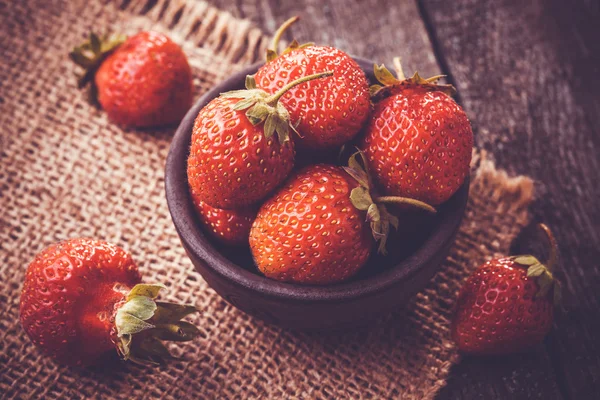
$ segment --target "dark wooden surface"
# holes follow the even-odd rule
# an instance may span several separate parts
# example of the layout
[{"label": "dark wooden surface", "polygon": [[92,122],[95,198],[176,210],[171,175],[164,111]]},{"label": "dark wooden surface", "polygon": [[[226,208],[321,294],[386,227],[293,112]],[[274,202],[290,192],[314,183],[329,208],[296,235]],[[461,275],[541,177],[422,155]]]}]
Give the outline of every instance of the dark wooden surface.
[{"label": "dark wooden surface", "polygon": [[562,1],[558,0],[502,0],[492,1],[470,0],[343,1],[325,0],[209,0],[215,5],[252,21],[267,32],[273,32],[280,22],[295,14],[304,18],[293,30],[296,39],[334,45],[352,54],[390,64],[393,56],[401,55],[406,72],[417,68],[428,76],[442,71],[458,89],[459,97],[473,123],[477,145],[493,153],[499,166],[513,173],[527,174],[537,180],[538,199],[533,210],[536,220],[550,224],[560,243],[562,261],[557,274],[563,283],[563,302],[558,310],[553,330],[543,345],[531,353],[503,358],[466,358],[453,368],[448,384],[439,394],[439,399],[491,399],[495,398],[600,399],[600,205],[600,58],[600,2],[593,0]]}]

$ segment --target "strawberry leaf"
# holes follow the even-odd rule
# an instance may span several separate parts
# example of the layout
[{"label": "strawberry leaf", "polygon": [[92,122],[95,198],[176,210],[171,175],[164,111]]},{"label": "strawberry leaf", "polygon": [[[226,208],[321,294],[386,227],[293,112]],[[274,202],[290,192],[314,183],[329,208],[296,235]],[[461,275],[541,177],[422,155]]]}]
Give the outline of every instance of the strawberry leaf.
[{"label": "strawberry leaf", "polygon": [[132,315],[133,316],[144,321],[149,319],[153,316],[155,311],[157,307],[154,301],[150,297],[142,296],[136,296],[129,298],[127,302],[118,310],[117,317],[119,313]]},{"label": "strawberry leaf", "polygon": [[547,272],[547,270],[545,266],[540,263],[538,263],[530,266],[527,271],[527,276],[530,277],[538,277]]},{"label": "strawberry leaf", "polygon": [[381,215],[377,206],[375,203],[371,203],[373,204],[370,204],[367,210],[367,218],[368,220],[373,222],[377,222],[381,221]]},{"label": "strawberry leaf", "polygon": [[117,313],[115,323],[118,329],[119,336],[126,335],[130,335],[138,333],[148,329],[154,328],[154,325],[140,319],[130,314],[126,313],[121,314]]},{"label": "strawberry leaf", "polygon": [[233,109],[237,111],[246,109],[250,107],[256,103],[256,100],[252,98],[247,98],[239,101],[233,106]]},{"label": "strawberry leaf", "polygon": [[266,61],[269,62],[275,60],[278,56],[278,54],[273,50],[272,49],[268,49],[266,55]]},{"label": "strawberry leaf", "polygon": [[92,52],[96,55],[102,54],[101,53],[101,41],[100,39],[95,33],[91,32],[90,35],[90,47]]},{"label": "strawberry leaf", "polygon": [[[348,161],[348,167],[343,167],[346,172],[351,176],[363,187],[369,190],[371,186],[367,166],[367,162],[362,152],[358,151],[351,156]],[[358,161],[360,156],[360,162]]]},{"label": "strawberry leaf", "polygon": [[219,94],[222,97],[227,98],[231,98],[244,99],[253,98],[257,101],[262,98],[266,98],[267,93],[260,89],[252,89],[248,90],[244,89],[242,90],[235,90]]},{"label": "strawberry leaf", "polygon": [[283,144],[289,141],[290,141],[289,132],[290,125],[280,118],[276,118],[275,120],[276,122],[275,129],[277,133],[279,143]]},{"label": "strawberry leaf", "polygon": [[389,86],[394,85],[400,82],[385,66],[384,64],[380,65],[374,64],[374,74],[376,79],[384,86]]},{"label": "strawberry leaf", "polygon": [[353,205],[358,209],[364,211],[368,210],[373,203],[373,201],[370,195],[368,190],[361,186],[352,189],[350,196],[350,199]]},{"label": "strawberry leaf", "polygon": [[264,103],[259,102],[252,107],[247,110],[246,115],[251,123],[254,125],[257,125],[266,120],[267,116],[271,115],[271,107]]},{"label": "strawberry leaf", "polygon": [[293,39],[291,43],[288,46],[282,53],[283,54],[289,53],[289,52],[298,48],[299,48],[300,45],[296,39]]},{"label": "strawberry leaf", "polygon": [[354,170],[359,171],[364,170],[364,168],[362,164],[360,163],[359,162],[357,158],[358,156],[358,152],[357,152],[353,154],[352,154],[349,159],[348,162],[348,167]]},{"label": "strawberry leaf", "polygon": [[369,92],[371,97],[373,97],[385,87],[383,86],[378,84],[374,84],[369,87]]},{"label": "strawberry leaf", "polygon": [[69,58],[76,64],[84,68],[88,68],[93,65],[93,60],[85,55],[79,48],[75,48],[74,50],[69,53]]},{"label": "strawberry leaf", "polygon": [[180,341],[189,341],[198,336],[200,332],[198,328],[192,324],[184,321],[180,321],[176,323],[166,324],[157,325],[152,335],[161,340]]},{"label": "strawberry leaf", "polygon": [[[552,274],[545,265],[541,264],[538,260],[530,256],[526,256],[533,258],[537,263],[532,265],[528,267],[527,272],[527,277],[535,279],[535,280],[539,287],[539,290],[536,296],[537,298],[543,297],[547,295],[549,291],[555,283],[554,278]],[[532,259],[526,259],[525,262],[532,262]],[[519,256],[516,258],[520,258],[523,256]]]},{"label": "strawberry leaf", "polygon": [[142,359],[148,361],[152,364],[157,364],[153,360],[154,358],[158,360],[170,358],[174,358],[172,356],[164,344],[160,342],[157,338],[150,336],[141,341],[139,348],[142,354],[140,357]]},{"label": "strawberry leaf", "polygon": [[536,264],[540,264],[540,263],[536,257],[529,255],[520,255],[522,256],[517,256],[513,257],[513,261],[521,265],[528,266],[534,265]]},{"label": "strawberry leaf", "polygon": [[178,321],[184,317],[195,312],[199,311],[195,306],[189,305],[185,305],[173,303],[165,302],[160,302],[156,301],[157,308],[152,319],[153,322],[158,323],[165,323],[174,322]]},{"label": "strawberry leaf", "polygon": [[245,86],[247,90],[257,89],[256,83],[254,75],[247,75],[245,79]]},{"label": "strawberry leaf", "polygon": [[358,170],[348,167],[343,167],[346,173],[347,173],[358,182],[361,187],[367,189],[369,188],[368,179],[368,178],[364,172],[365,171]]},{"label": "strawberry leaf", "polygon": [[274,115],[269,113],[265,121],[264,128],[264,137],[268,139],[272,137],[275,131],[276,124]]},{"label": "strawberry leaf", "polygon": [[127,295],[127,300],[131,300],[133,298],[137,296],[145,296],[153,299],[157,297],[161,289],[166,289],[166,286],[162,284],[136,284]]}]

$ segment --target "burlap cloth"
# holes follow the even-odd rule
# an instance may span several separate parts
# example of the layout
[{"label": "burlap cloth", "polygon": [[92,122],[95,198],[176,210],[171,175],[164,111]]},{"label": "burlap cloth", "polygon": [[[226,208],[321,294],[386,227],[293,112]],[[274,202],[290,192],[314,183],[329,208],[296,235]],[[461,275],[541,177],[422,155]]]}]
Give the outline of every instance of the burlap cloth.
[{"label": "burlap cloth", "polygon": [[[107,121],[105,114],[89,106],[75,86],[74,69],[65,54],[92,29],[133,31],[150,28],[167,31],[185,49],[193,67],[199,94],[240,66],[260,59],[266,41],[262,33],[251,25],[199,2],[134,0],[118,3],[59,1],[0,1],[0,129],[0,397],[7,398],[208,398],[431,398],[443,384],[458,356],[448,336],[449,313],[460,282],[472,268],[496,253],[506,253],[512,240],[529,219],[527,208],[533,196],[533,183],[525,177],[510,178],[495,169],[490,160],[476,156],[467,215],[450,256],[429,287],[414,298],[409,307],[379,321],[369,329],[333,335],[295,333],[267,325],[240,312],[217,296],[196,272],[185,255],[169,217],[164,195],[163,168],[173,128],[153,131],[122,130]],[[58,366],[32,346],[18,323],[19,294],[26,266],[36,253],[52,242],[79,236],[101,237],[131,250],[147,281],[160,281],[170,286],[169,299],[195,304],[205,311],[194,320],[203,332],[197,341],[175,349],[183,358],[151,371],[125,362],[84,371]]]}]

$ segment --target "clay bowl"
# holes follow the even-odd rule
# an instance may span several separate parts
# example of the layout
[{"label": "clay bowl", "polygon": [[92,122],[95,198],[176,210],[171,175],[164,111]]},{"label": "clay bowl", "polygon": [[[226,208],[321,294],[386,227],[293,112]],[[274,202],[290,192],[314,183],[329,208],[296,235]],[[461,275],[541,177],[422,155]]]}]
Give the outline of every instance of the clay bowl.
[{"label": "clay bowl", "polygon": [[[389,254],[385,257],[374,255],[357,276],[347,282],[325,286],[310,286],[284,283],[266,278],[259,273],[253,263],[249,249],[224,248],[203,232],[198,222],[188,190],[186,166],[193,123],[200,109],[222,92],[243,88],[245,76],[256,72],[260,63],[246,68],[215,87],[199,99],[184,118],[174,136],[167,159],[165,180],[167,201],[173,222],[180,237],[182,244],[195,267],[211,287],[228,302],[247,313],[271,323],[290,328],[308,330],[337,329],[363,325],[375,318],[403,306],[414,295],[428,283],[446,256],[457,232],[464,213],[468,197],[468,180],[450,200],[440,207],[437,215],[430,217],[421,215],[402,217],[400,232],[391,237],[388,243]],[[372,72],[373,62],[356,58],[372,83],[374,79]]]}]

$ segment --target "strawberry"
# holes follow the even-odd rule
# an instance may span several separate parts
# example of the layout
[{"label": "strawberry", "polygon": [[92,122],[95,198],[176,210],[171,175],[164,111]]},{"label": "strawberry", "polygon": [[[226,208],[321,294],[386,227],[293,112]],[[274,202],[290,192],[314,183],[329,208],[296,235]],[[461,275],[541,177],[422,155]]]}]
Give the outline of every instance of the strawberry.
[{"label": "strawberry", "polygon": [[513,256],[491,260],[479,267],[467,280],[461,290],[457,300],[455,313],[452,323],[452,336],[458,347],[462,352],[479,355],[504,354],[522,351],[541,342],[552,326],[553,318],[553,297],[556,301],[559,291],[559,283],[554,280],[551,270],[556,260],[556,243],[550,231],[545,225],[541,225],[551,244],[550,260],[546,266],[530,255]]},{"label": "strawberry", "polygon": [[20,317],[22,326],[35,345],[39,346],[44,352],[63,364],[84,366],[96,363],[106,353],[116,349],[123,358],[142,363],[152,363],[170,354],[160,340],[191,340],[199,332],[194,326],[179,320],[184,316],[197,311],[195,307],[155,301],[159,290],[165,286],[158,284],[140,284],[141,278],[136,265],[129,254],[119,247],[103,241],[83,238],[64,241],[50,246],[37,255],[28,267],[20,301]]},{"label": "strawberry", "polygon": [[[353,155],[347,168],[321,164],[306,167],[294,176],[260,208],[250,232],[250,246],[257,268],[268,277],[279,280],[307,284],[325,284],[342,281],[352,276],[365,264],[371,253],[373,238],[380,241],[379,251],[384,252],[390,224],[397,227],[398,219],[388,213],[380,198],[373,197],[366,167],[358,162],[357,155]],[[434,211],[426,205],[407,199],[397,198],[396,202],[413,204]]]},{"label": "strawberry", "polygon": [[299,149],[323,150],[338,147],[352,139],[360,130],[370,113],[370,104],[368,84],[365,74],[359,66],[349,55],[338,49],[326,46],[304,45],[300,46],[294,41],[288,49],[278,56],[276,53],[281,33],[299,18],[295,17],[283,24],[276,34],[273,43],[273,49],[267,52],[267,63],[256,72],[255,77],[257,86],[272,94],[290,82],[303,76],[326,71],[333,71],[334,75],[329,78],[311,82],[288,91],[281,99],[282,104],[289,110],[291,120],[301,135],[296,141]]},{"label": "strawberry", "polygon": [[192,194],[193,203],[202,225],[214,238],[225,244],[233,246],[243,245],[247,245],[250,228],[256,214],[256,210],[252,208],[247,208],[228,210],[214,208],[203,202],[198,195]]},{"label": "strawberry", "polygon": [[329,76],[331,71],[301,78],[283,87],[275,95],[269,95],[265,91],[256,88],[254,80],[249,76],[246,81],[247,90],[238,90],[222,94],[201,109],[195,121],[192,132],[190,154],[188,158],[188,180],[191,191],[207,204],[214,208],[229,209],[242,208],[257,202],[264,198],[284,180],[293,168],[295,154],[293,142],[289,139],[289,127],[290,121],[288,112],[279,101],[282,95],[291,88],[313,79]]},{"label": "strawberry", "polygon": [[155,32],[141,32],[127,39],[118,37],[111,40],[102,40],[92,33],[89,40],[72,51],[70,55],[75,62],[86,69],[86,73],[79,80],[80,88],[90,82],[92,98],[96,98],[111,120],[121,125],[131,127],[145,127],[165,125],[179,122],[191,105],[193,87],[191,70],[187,58],[182,49],[165,35]]},{"label": "strawberry", "polygon": [[375,76],[384,86],[374,85],[371,89],[374,94],[375,107],[371,118],[367,125],[365,136],[360,146],[372,167],[375,181],[381,186],[386,194],[415,198],[433,205],[439,205],[448,200],[460,188],[469,172],[474,133],[464,111],[449,95],[455,90],[452,86],[433,84],[439,77],[423,79],[416,72],[412,78],[404,79],[399,63],[396,59],[399,78],[397,79],[383,66],[375,66]]}]

